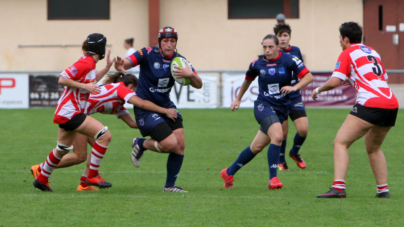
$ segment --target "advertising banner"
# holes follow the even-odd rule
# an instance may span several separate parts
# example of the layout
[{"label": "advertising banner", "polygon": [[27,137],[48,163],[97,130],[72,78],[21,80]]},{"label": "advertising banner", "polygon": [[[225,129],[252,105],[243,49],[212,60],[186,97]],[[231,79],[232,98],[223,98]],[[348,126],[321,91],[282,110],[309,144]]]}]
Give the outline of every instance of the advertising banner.
[{"label": "advertising banner", "polygon": [[177,83],[175,83],[171,91],[170,96],[171,99],[178,108],[218,108],[218,94],[217,90],[218,84],[218,75],[199,75],[202,80],[203,84],[202,89],[196,89],[191,86],[181,86]]},{"label": "advertising banner", "polygon": [[[234,101],[239,93],[241,86],[244,81],[245,77],[245,74],[241,74],[225,73],[224,76],[223,103],[223,107],[228,108],[230,108],[231,103]],[[244,95],[242,101],[241,99],[240,108],[250,108],[254,107],[254,102],[257,98],[259,90],[258,84],[258,80],[256,78],[251,84],[249,88]]]},{"label": "advertising banner", "polygon": [[356,96],[356,92],[354,86],[348,86],[340,85],[332,90],[320,93],[316,101],[313,100],[311,96],[313,90],[322,85],[329,79],[333,72],[327,72],[325,73],[312,73],[314,77],[314,81],[305,88],[301,89],[302,99],[306,106],[330,106],[347,105],[351,105],[355,104]]},{"label": "advertising banner", "polygon": [[[345,86],[341,85],[334,89],[333,90],[321,93],[317,101],[315,101],[311,98],[312,90],[325,83],[331,76],[332,72],[327,72],[325,73],[312,73],[314,77],[314,81],[305,88],[304,87],[301,91],[303,101],[306,106],[330,106],[351,105],[355,104],[356,94],[355,90],[353,86]],[[233,100],[235,100],[240,90],[242,84],[245,78],[245,74],[228,73],[224,74],[223,107],[229,108]],[[253,107],[258,94],[258,78],[251,83],[249,88],[244,95],[241,103],[239,108]]]},{"label": "advertising banner", "polygon": [[[200,89],[196,89],[191,86],[182,86],[177,83],[175,83],[171,90],[170,94],[170,98],[177,107],[178,108],[218,108],[218,103],[219,93],[217,92],[218,82],[218,75],[199,75],[203,83],[203,87]],[[131,109],[134,107],[130,104],[126,103],[125,106],[127,109]]]},{"label": "advertising banner", "polygon": [[55,107],[63,91],[63,86],[58,84],[59,75],[29,75],[29,107]]},{"label": "advertising banner", "polygon": [[0,74],[0,108],[29,108],[28,101],[28,75],[24,74]]}]

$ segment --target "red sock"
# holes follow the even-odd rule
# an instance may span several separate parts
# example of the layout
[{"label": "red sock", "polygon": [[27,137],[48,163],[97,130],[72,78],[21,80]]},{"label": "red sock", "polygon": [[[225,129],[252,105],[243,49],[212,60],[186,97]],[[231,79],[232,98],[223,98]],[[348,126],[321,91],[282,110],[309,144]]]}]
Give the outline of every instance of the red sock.
[{"label": "red sock", "polygon": [[80,179],[81,183],[80,181],[80,185],[83,187],[87,187],[89,185],[86,183],[87,177],[88,176],[83,174]]},{"label": "red sock", "polygon": [[108,147],[105,147],[101,145],[96,141],[93,146],[91,154],[91,160],[90,167],[89,171],[88,178],[93,178],[98,172],[99,167],[104,156]]},{"label": "red sock", "polygon": [[377,185],[377,193],[389,192],[388,184],[383,184],[385,185]]},{"label": "red sock", "polygon": [[345,189],[345,181],[341,180],[337,180],[333,182],[332,188],[333,188],[338,191],[346,190]]},{"label": "red sock", "polygon": [[37,179],[40,183],[47,183],[50,176],[59,163],[61,159],[59,159],[56,155],[56,148],[51,151],[46,160],[45,165],[44,163],[42,170],[41,168],[41,173]]}]

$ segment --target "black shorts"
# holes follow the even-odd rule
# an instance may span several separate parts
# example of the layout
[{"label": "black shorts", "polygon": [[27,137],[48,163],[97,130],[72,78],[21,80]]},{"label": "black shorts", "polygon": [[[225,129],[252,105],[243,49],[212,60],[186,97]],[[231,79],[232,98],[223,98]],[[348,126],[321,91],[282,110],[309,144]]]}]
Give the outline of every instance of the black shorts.
[{"label": "black shorts", "polygon": [[59,127],[62,128],[67,131],[73,131],[79,127],[85,120],[87,116],[87,115],[83,113],[81,113],[74,115],[69,121],[63,124],[60,124]]},{"label": "black shorts", "polygon": [[157,125],[149,131],[148,135],[152,138],[156,140],[158,142],[160,142],[166,138],[173,133],[174,130],[181,128],[183,128],[182,119],[178,118],[174,121],[176,122],[171,121],[167,122],[163,122]]},{"label": "black shorts", "polygon": [[355,116],[372,124],[377,125],[383,127],[387,127],[394,126],[397,117],[398,109],[390,109],[372,108],[363,106],[359,104],[355,104],[352,109],[350,113],[350,114]]},{"label": "black shorts", "polygon": [[303,117],[307,117],[307,115],[305,109],[302,110],[298,109],[290,109],[290,113],[289,115],[292,121],[296,120],[297,119]]}]

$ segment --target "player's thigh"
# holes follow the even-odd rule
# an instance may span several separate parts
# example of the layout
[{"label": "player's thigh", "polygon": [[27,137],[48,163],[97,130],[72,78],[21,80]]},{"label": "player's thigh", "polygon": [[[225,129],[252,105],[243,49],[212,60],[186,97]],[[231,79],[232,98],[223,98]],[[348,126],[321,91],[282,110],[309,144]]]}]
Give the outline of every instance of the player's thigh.
[{"label": "player's thigh", "polygon": [[308,118],[305,116],[298,118],[293,121],[295,125],[297,132],[300,136],[306,137],[308,132],[309,125]]},{"label": "player's thigh", "polygon": [[105,126],[102,123],[90,116],[87,116],[85,120],[75,131],[76,131],[87,136],[94,138],[97,134],[101,136],[96,139],[103,139],[110,140],[111,138],[111,134],[108,130],[102,133],[102,137],[99,133],[103,130]]},{"label": "player's thigh", "polygon": [[334,141],[334,145],[343,145],[347,147],[347,148],[351,146],[353,142],[364,136],[374,125],[359,118],[350,114],[349,114],[340,128],[338,132]]},{"label": "player's thigh", "polygon": [[255,154],[256,154],[262,151],[271,141],[270,137],[264,133],[260,130],[259,130],[255,137],[250,146],[251,151]]},{"label": "player's thigh", "polygon": [[282,126],[283,136],[283,140],[286,140],[287,139],[288,131],[288,118],[287,118],[283,121]]},{"label": "player's thigh", "polygon": [[66,131],[65,129],[61,128],[59,128],[58,131],[58,137],[57,142],[61,144],[65,145],[69,147],[73,144],[73,142],[75,139],[77,133],[74,131]]},{"label": "player's thigh", "polygon": [[387,134],[391,128],[392,127],[388,127],[374,126],[374,127],[370,129],[367,133],[365,137],[365,141],[366,149],[368,153],[376,152],[381,149],[380,148]]}]

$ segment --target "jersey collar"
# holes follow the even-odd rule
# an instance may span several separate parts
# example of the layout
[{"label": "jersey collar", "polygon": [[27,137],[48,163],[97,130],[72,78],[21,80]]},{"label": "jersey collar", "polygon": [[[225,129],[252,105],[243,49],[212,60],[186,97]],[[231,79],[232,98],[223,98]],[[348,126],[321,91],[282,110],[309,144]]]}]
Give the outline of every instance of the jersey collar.
[{"label": "jersey collar", "polygon": [[284,51],[289,51],[293,48],[292,47],[290,44],[289,47],[285,49],[281,49]]},{"label": "jersey collar", "polygon": [[264,60],[267,61],[273,62],[278,60],[281,56],[282,55],[281,51],[278,51],[279,54],[277,58],[273,59],[269,59],[269,60],[265,58],[265,57],[264,55]]}]

